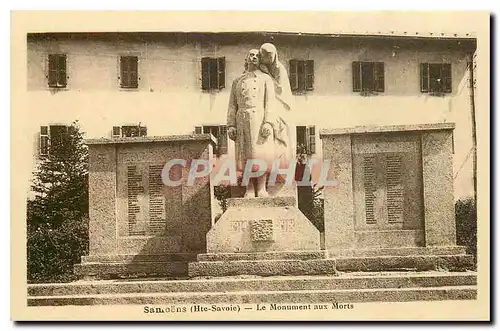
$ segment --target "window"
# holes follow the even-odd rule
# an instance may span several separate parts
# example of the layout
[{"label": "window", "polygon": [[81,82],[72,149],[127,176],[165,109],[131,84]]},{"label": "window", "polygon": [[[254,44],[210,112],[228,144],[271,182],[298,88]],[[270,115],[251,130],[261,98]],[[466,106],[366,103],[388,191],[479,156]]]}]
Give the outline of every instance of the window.
[{"label": "window", "polygon": [[300,92],[313,90],[314,84],[314,60],[303,60],[291,59],[289,62],[290,82],[291,90]]},{"label": "window", "polygon": [[215,154],[220,155],[227,154],[228,150],[228,142],[227,129],[226,125],[220,125],[210,126],[199,126],[195,127],[195,133],[200,134],[206,134],[211,133],[217,140],[217,144]]},{"label": "window", "polygon": [[452,89],[451,78],[451,64],[443,63],[423,63],[420,65],[421,79],[421,92],[426,93],[451,93]]},{"label": "window", "polygon": [[48,156],[51,151],[62,151],[65,147],[67,138],[68,140],[69,127],[65,125],[52,125],[48,126],[40,126],[40,137],[39,156]]},{"label": "window", "polygon": [[40,130],[40,148],[39,150],[40,156],[47,156],[49,153],[49,139],[48,126],[42,126]]},{"label": "window", "polygon": [[311,155],[316,153],[316,145],[315,126],[297,126],[296,130],[297,148],[297,154],[304,154]]},{"label": "window", "polygon": [[384,92],[385,88],[384,79],[384,62],[359,62],[357,61],[352,63],[353,79],[353,92]]},{"label": "window", "polygon": [[120,56],[120,88],[138,88],[138,56]]},{"label": "window", "polygon": [[123,126],[114,126],[112,130],[112,138],[129,137],[138,137],[147,136],[147,128],[146,126],[134,125],[127,125]]},{"label": "window", "polygon": [[205,90],[221,89],[225,88],[225,57],[215,58],[204,57],[202,60],[202,89]]},{"label": "window", "polygon": [[48,59],[48,75],[47,75],[49,87],[54,88],[65,88],[67,85],[67,77],[66,58],[66,54],[49,54]]}]

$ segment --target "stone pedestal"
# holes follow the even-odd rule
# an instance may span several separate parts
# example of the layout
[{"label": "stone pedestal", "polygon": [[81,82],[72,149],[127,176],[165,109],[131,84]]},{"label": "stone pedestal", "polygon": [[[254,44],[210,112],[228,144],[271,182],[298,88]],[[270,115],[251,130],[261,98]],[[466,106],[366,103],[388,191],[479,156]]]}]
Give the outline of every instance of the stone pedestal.
[{"label": "stone pedestal", "polygon": [[420,255],[438,255],[442,252],[448,256],[450,250],[455,251],[458,258],[470,262],[470,256],[466,256],[463,248],[456,245],[453,190],[452,141],[453,123],[421,125],[377,127],[360,127],[330,130],[323,130],[320,134],[323,147],[323,158],[330,160],[329,178],[338,179],[339,186],[324,188],[325,211],[325,248],[334,256],[353,256],[408,255],[401,253],[401,249],[418,249]]},{"label": "stone pedestal", "polygon": [[335,273],[334,261],[326,259],[326,253],[320,250],[320,235],[318,230],[300,211],[296,206],[296,201],[294,197],[286,197],[262,198],[233,198],[228,200],[228,209],[207,234],[207,253],[198,255],[198,262],[189,264],[189,276],[222,276],[247,274],[267,276],[272,275],[317,274],[324,274]]},{"label": "stone pedestal", "polygon": [[[187,274],[187,262],[195,259],[196,255],[206,251],[206,242],[205,237],[212,225],[211,212],[211,196],[213,192],[209,176],[197,178],[192,186],[188,184],[189,162],[194,159],[210,160],[215,139],[207,134],[160,137],[147,137],[88,140],[89,152],[89,255],[82,257],[82,263],[75,265],[75,273],[82,276],[107,277],[111,275],[148,274],[183,275]],[[166,186],[161,178],[165,164],[172,159],[186,160],[186,166],[175,165],[165,174],[172,180],[179,181],[179,186]]]}]

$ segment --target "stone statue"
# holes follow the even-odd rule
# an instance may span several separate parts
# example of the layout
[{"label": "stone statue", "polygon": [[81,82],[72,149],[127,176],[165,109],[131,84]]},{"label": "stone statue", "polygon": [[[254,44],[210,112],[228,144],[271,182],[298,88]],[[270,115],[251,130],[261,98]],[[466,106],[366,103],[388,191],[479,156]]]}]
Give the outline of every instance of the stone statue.
[{"label": "stone statue", "polygon": [[[274,82],[271,76],[259,70],[259,52],[256,48],[248,52],[245,62],[245,70],[242,75],[233,81],[230,96],[227,118],[228,135],[230,139],[235,141],[236,170],[244,172],[248,160],[253,159],[265,160],[268,166],[263,175],[257,178],[250,178],[246,188],[245,197],[254,197],[256,192],[258,197],[267,197],[266,182],[267,176],[275,156],[274,132],[276,120],[272,113],[276,99]],[[255,184],[258,190],[255,192]]]},{"label": "stone statue", "polygon": [[[279,88],[279,80],[274,79],[265,66],[260,67],[260,52],[256,49],[251,49],[248,54],[245,61],[245,70],[242,75],[233,81],[229,103],[227,120],[228,134],[229,138],[235,141],[236,168],[243,173],[247,170],[248,160],[253,159],[263,160],[267,166],[263,174],[256,178],[251,178],[246,187],[245,197],[265,197],[269,196],[266,186],[267,177],[275,161],[279,160],[280,168],[287,167],[291,154],[291,146],[288,126],[282,113],[285,108],[285,103],[279,99],[287,93],[283,93],[287,86]],[[288,80],[285,69],[284,76]],[[258,189],[255,193],[255,183]],[[268,63],[272,65],[272,60]]]},{"label": "stone statue", "polygon": [[293,140],[291,139],[290,122],[288,115],[292,108],[292,94],[288,74],[284,65],[279,61],[276,47],[270,43],[265,43],[260,47],[259,54],[260,60],[259,69],[264,72],[269,74],[273,79],[275,86],[275,94],[277,102],[274,105],[274,113],[276,116],[276,127],[275,138],[277,142],[276,147],[276,151],[280,158],[281,164],[281,168],[287,168],[291,162],[295,162],[294,155],[295,157]]}]

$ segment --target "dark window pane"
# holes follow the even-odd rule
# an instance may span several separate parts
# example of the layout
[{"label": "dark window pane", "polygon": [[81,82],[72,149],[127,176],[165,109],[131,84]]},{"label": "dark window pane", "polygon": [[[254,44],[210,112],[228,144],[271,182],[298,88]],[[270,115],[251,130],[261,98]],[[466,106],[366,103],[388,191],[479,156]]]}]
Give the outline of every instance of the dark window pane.
[{"label": "dark window pane", "polygon": [[360,62],[353,62],[352,65],[353,86],[353,92],[360,92],[361,90],[361,77]]},{"label": "dark window pane", "polygon": [[305,90],[305,61],[301,60],[300,60],[298,61],[297,62],[297,70],[298,86],[298,90],[302,91]]},{"label": "dark window pane", "polygon": [[296,139],[297,153],[306,153],[307,144],[306,127],[304,126],[297,126],[296,129]]},{"label": "dark window pane", "polygon": [[375,84],[374,67],[374,63],[364,62],[366,63],[362,63],[361,68],[361,78],[362,90],[365,91],[374,91],[375,89]]},{"label": "dark window pane", "polygon": [[443,92],[443,82],[444,84],[442,77],[442,68],[441,64],[429,64],[429,85],[430,91],[435,92]]}]

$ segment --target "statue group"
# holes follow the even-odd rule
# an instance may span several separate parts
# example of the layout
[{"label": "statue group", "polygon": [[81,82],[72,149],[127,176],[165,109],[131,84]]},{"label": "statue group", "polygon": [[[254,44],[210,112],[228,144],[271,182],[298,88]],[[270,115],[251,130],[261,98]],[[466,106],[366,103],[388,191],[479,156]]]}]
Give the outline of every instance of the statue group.
[{"label": "statue group", "polygon": [[245,60],[245,71],[233,81],[229,102],[227,119],[228,137],[235,142],[236,169],[241,172],[257,170],[245,169],[254,165],[250,160],[257,160],[264,161],[266,169],[259,169],[259,177],[251,178],[245,183],[246,189],[244,197],[265,197],[269,196],[266,186],[267,178],[274,164],[279,165],[280,169],[287,168],[293,160],[293,149],[290,125],[287,116],[292,108],[292,95],[288,75],[286,69],[278,59],[277,49],[273,44],[265,43],[258,49],[250,49]]}]

